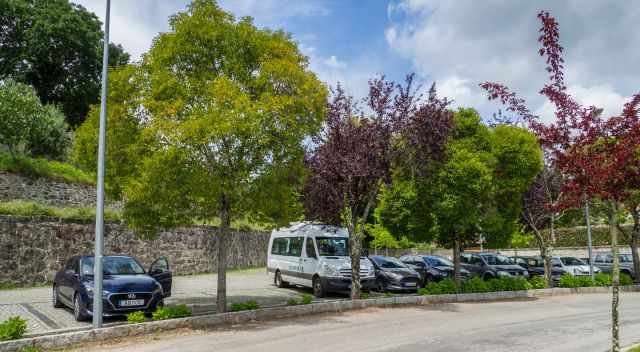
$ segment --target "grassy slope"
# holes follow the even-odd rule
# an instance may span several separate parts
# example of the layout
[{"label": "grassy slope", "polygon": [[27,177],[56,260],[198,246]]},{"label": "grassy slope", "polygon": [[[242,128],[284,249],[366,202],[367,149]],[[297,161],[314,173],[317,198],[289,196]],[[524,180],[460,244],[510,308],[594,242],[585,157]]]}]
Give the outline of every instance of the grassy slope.
[{"label": "grassy slope", "polygon": [[44,177],[61,181],[76,183],[81,183],[90,185],[95,184],[95,176],[85,172],[67,163],[56,161],[50,161],[46,159],[36,159],[23,156],[19,156],[14,160],[8,153],[0,152],[0,171],[3,171],[20,174],[33,178]]}]

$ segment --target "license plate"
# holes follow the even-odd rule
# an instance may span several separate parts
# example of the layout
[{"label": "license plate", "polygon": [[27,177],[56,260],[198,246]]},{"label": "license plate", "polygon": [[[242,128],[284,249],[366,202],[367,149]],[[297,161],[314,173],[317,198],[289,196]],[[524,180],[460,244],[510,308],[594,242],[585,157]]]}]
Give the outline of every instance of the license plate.
[{"label": "license plate", "polygon": [[415,287],[417,284],[414,282],[408,282],[404,284],[407,286],[411,286]]},{"label": "license plate", "polygon": [[120,300],[119,302],[119,306],[123,307],[132,306],[140,306],[144,305],[144,299],[137,299],[135,300]]}]

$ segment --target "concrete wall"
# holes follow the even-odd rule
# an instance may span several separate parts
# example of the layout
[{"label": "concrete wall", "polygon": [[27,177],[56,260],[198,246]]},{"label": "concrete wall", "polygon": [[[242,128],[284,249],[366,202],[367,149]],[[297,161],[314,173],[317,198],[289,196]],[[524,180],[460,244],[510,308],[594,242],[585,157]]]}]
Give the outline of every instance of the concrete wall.
[{"label": "concrete wall", "polygon": [[[94,223],[65,220],[54,218],[0,216],[0,285],[19,285],[43,283],[52,280],[61,263],[71,256],[84,254],[92,255],[94,246]],[[111,222],[105,225],[105,253],[127,255],[135,257],[146,267],[159,257],[163,256],[167,257],[175,274],[187,274],[213,272],[217,269],[217,245],[216,228],[206,227],[183,228],[160,233],[157,239],[151,241],[139,240],[124,224]],[[265,266],[269,235],[267,232],[235,232],[228,240],[228,269]]]}]

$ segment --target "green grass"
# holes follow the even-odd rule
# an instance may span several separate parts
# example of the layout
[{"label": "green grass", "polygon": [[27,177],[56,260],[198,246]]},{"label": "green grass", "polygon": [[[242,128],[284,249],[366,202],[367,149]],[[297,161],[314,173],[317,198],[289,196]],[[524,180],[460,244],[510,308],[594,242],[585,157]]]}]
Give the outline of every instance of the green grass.
[{"label": "green grass", "polygon": [[24,156],[17,156],[14,160],[7,152],[0,152],[0,171],[3,171],[20,174],[32,178],[48,178],[66,182],[88,184],[90,185],[95,184],[95,176],[85,172],[67,163],[39,158],[37,159]]},{"label": "green grass", "polygon": [[[95,218],[95,207],[71,207],[61,208],[43,205],[35,202],[15,201],[8,202],[0,202],[0,215],[27,216],[44,216],[78,220],[91,220]],[[105,211],[105,219],[110,220],[120,220],[121,216],[120,212],[115,210],[106,208]]]},{"label": "green grass", "polygon": [[635,347],[629,350],[628,352],[640,352],[640,346],[636,346],[638,347]]}]

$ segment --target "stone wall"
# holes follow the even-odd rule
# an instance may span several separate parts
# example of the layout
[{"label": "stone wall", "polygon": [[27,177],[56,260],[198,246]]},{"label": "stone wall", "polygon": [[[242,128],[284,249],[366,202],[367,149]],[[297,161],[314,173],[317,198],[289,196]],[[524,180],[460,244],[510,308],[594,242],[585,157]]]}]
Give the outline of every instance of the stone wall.
[{"label": "stone wall", "polygon": [[[84,184],[61,182],[46,178],[32,178],[17,174],[0,171],[0,202],[5,201],[13,201],[18,200],[36,202],[45,205],[60,207],[88,207],[95,206],[96,198],[95,186],[88,185]],[[117,208],[121,207],[120,203],[107,201],[107,206],[113,208]]]},{"label": "stone wall", "polygon": [[[0,285],[23,285],[44,283],[52,280],[55,273],[66,259],[75,255],[92,255],[94,247],[94,223],[65,220],[56,218],[0,216]],[[178,275],[213,272],[217,269],[217,245],[216,228],[206,227],[193,227],[161,232],[157,239],[149,241],[137,239],[132,231],[128,230],[124,224],[112,222],[105,224],[105,254],[126,255],[134,257],[147,267],[156,259],[162,256],[167,257],[174,273]],[[265,266],[268,244],[269,232],[235,232],[228,240],[228,269],[258,267]]]}]

